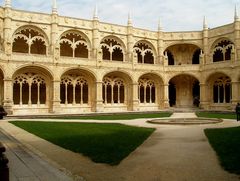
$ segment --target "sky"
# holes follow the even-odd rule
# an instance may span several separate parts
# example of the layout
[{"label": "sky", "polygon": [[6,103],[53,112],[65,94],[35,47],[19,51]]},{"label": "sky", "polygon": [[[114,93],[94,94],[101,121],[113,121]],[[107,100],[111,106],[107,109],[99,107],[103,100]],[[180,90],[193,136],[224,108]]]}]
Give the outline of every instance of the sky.
[{"label": "sky", "polygon": [[[130,12],[133,24],[134,27],[151,30],[157,30],[159,18],[164,31],[193,31],[202,30],[203,18],[205,15],[206,17],[209,28],[212,28],[226,24],[232,23],[234,19],[234,11],[236,5],[240,15],[240,0],[57,0],[58,10],[58,14],[61,16],[66,16],[84,19],[92,19],[94,8],[97,4],[98,9],[99,21],[104,22],[122,25],[126,26],[129,12]],[[12,0],[12,7],[16,9],[39,12],[51,13],[52,4],[52,0]],[[4,0],[0,0],[0,5],[4,6]]]}]

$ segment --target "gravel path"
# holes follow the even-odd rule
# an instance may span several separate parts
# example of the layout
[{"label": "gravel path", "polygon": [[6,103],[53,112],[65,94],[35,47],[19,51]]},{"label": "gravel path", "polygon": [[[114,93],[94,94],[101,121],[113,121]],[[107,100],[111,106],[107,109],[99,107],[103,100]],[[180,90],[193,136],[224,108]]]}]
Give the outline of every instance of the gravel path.
[{"label": "gravel path", "polygon": [[[240,124],[234,121],[226,120],[222,123],[214,125],[180,126],[154,125],[146,123],[146,119],[138,119],[140,120],[120,121],[94,121],[89,120],[83,122],[116,122],[131,125],[157,128],[153,135],[118,165],[113,167],[105,164],[97,164],[92,162],[87,158],[80,155],[64,149],[50,143],[44,140],[26,132],[6,122],[1,122],[0,127],[33,150],[41,153],[43,159],[47,158],[70,171],[75,175],[79,175],[86,180],[103,181],[134,180],[155,181],[239,181],[240,177],[236,175],[228,173],[221,168],[216,155],[212,148],[211,148],[203,131],[205,128],[216,127],[226,127],[239,126]],[[194,113],[179,113],[173,115],[174,118],[187,117],[195,117]]]}]

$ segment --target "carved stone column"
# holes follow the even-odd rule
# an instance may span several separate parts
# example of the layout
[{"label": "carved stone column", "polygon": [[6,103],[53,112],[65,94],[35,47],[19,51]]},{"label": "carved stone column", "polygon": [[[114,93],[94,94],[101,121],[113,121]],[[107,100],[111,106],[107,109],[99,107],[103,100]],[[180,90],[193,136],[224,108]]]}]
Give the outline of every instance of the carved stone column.
[{"label": "carved stone column", "polygon": [[169,84],[164,84],[164,108],[169,108],[170,107],[169,104]]},{"label": "carved stone column", "polygon": [[132,88],[133,90],[133,94],[132,103],[133,101],[132,106],[133,106],[132,110],[134,111],[138,111],[139,110],[139,106],[138,91],[138,83],[133,83]]},{"label": "carved stone column", "polygon": [[100,81],[96,82],[96,112],[103,112],[104,106],[103,108],[103,103],[102,88],[102,83],[103,82]]},{"label": "carved stone column", "polygon": [[13,86],[12,79],[10,78],[5,78],[4,81],[4,97],[3,104],[4,108],[9,115],[13,114]]},{"label": "carved stone column", "polygon": [[55,113],[61,113],[60,102],[61,101],[60,98],[60,82],[62,81],[58,80],[54,80],[53,83],[53,93],[52,108],[52,112]]}]

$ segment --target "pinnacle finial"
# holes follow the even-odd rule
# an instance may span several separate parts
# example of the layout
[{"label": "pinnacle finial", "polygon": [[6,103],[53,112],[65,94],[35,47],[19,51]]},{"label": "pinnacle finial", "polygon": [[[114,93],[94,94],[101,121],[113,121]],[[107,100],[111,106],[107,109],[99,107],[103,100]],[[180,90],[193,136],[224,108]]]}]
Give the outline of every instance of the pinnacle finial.
[{"label": "pinnacle finial", "polygon": [[7,8],[11,8],[11,0],[5,0],[5,7]]},{"label": "pinnacle finial", "polygon": [[128,26],[132,26],[132,22],[131,13],[129,11],[128,16]]},{"label": "pinnacle finial", "polygon": [[234,19],[235,21],[239,21],[238,10],[236,9],[238,9],[236,4],[235,6]]},{"label": "pinnacle finial", "polygon": [[93,20],[98,20],[98,10],[97,3],[94,8]]},{"label": "pinnacle finial", "polygon": [[53,0],[52,11],[53,14],[57,14],[57,1],[55,0]]},{"label": "pinnacle finial", "polygon": [[158,31],[162,31],[163,30],[161,22],[161,19],[159,17],[158,24]]},{"label": "pinnacle finial", "polygon": [[208,29],[208,24],[207,23],[206,16],[204,16],[203,23],[203,27],[204,31],[206,29]]}]

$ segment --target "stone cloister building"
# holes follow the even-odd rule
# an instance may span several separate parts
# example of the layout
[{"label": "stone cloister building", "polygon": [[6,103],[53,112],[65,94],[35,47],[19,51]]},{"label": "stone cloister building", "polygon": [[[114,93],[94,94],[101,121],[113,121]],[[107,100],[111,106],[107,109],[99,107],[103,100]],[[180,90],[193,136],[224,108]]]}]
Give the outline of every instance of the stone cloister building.
[{"label": "stone cloister building", "polygon": [[209,29],[205,19],[202,31],[173,32],[164,32],[159,24],[158,32],[134,28],[130,16],[127,25],[123,26],[100,22],[96,10],[92,20],[71,18],[58,15],[56,1],[53,1],[52,14],[37,13],[17,10],[12,8],[10,0],[5,0],[5,5],[0,8],[0,100],[9,114],[20,114],[75,113],[98,112],[151,111],[162,110],[172,107],[180,107],[189,108],[196,106],[196,102],[200,101],[200,107],[207,110],[232,110],[236,103],[240,101],[240,21],[236,10],[234,22],[217,28]]}]

